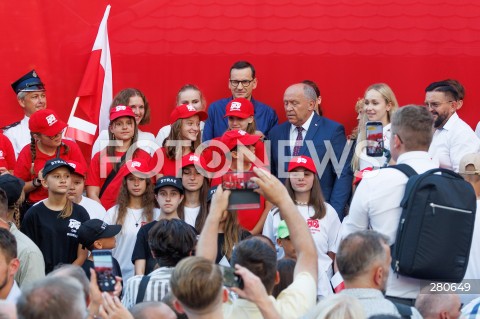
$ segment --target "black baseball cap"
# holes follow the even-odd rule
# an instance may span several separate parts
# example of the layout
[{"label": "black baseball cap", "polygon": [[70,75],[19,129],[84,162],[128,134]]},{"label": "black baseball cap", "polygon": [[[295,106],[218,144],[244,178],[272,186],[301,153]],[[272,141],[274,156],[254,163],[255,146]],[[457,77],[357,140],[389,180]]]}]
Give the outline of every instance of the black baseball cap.
[{"label": "black baseball cap", "polygon": [[44,176],[56,169],[61,167],[65,167],[72,173],[74,172],[74,168],[61,158],[57,158],[49,160],[45,163],[42,174]]},{"label": "black baseball cap", "polygon": [[103,238],[108,238],[116,236],[121,230],[122,226],[120,225],[110,225],[106,223],[99,219],[92,219],[82,223],[78,230],[78,241],[82,245],[84,249],[91,247],[96,240]]},{"label": "black baseball cap", "polygon": [[6,194],[8,202],[9,207],[13,206],[19,199],[22,193],[25,182],[17,177],[13,175],[9,174],[0,175],[0,188],[4,190]]},{"label": "black baseball cap", "polygon": [[154,192],[157,193],[159,189],[164,187],[167,186],[171,186],[177,188],[180,192],[182,195],[184,192],[183,186],[182,184],[182,180],[173,176],[164,176],[157,180],[157,181],[155,185]]}]

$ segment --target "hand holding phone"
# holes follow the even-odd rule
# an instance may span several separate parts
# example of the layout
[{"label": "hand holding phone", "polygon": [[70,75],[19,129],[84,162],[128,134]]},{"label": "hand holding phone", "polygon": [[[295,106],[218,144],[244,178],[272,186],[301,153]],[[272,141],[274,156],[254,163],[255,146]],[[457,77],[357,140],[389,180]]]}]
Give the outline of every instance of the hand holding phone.
[{"label": "hand holding phone", "polygon": [[235,269],[231,267],[220,265],[218,265],[222,273],[223,279],[223,285],[230,288],[232,287],[236,287],[242,289],[243,287],[243,282],[241,276],[239,276],[235,273]]},{"label": "hand holding phone", "polygon": [[253,190],[260,188],[251,178],[256,175],[251,171],[241,172],[236,171],[234,172],[227,172],[222,177],[222,188],[225,190],[230,190],[231,194],[229,198],[228,210],[237,210],[256,209],[260,208],[260,195]]},{"label": "hand holding phone", "polygon": [[367,145],[366,152],[368,156],[375,157],[382,157],[384,152],[383,133],[383,126],[382,122],[366,122],[366,139]]},{"label": "hand holding phone", "polygon": [[94,267],[97,277],[98,285],[101,291],[114,291],[116,282],[115,277],[113,273],[113,261],[111,251],[107,250],[93,250],[92,252],[94,263]]}]

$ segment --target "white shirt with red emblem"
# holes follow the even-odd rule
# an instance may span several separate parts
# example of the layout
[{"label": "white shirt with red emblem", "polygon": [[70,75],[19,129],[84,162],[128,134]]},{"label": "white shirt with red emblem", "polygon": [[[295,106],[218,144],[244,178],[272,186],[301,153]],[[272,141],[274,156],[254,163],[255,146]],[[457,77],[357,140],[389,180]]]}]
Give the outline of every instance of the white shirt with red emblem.
[{"label": "white shirt with red emblem", "polygon": [[[328,251],[336,252],[337,239],[340,229],[341,223],[335,210],[330,204],[326,203],[326,215],[321,219],[310,219],[314,214],[314,210],[312,206],[303,206],[297,205],[298,210],[307,223],[315,243],[318,257],[318,268],[319,268],[317,292],[318,296],[327,296],[333,293],[330,283],[330,279],[333,275],[332,260],[327,254]],[[269,212],[264,225],[263,234],[271,239],[275,243],[277,251],[277,258],[280,259],[284,256],[283,248],[279,247],[277,243],[278,234],[277,233],[278,225],[281,220],[278,210],[275,208]]]}]

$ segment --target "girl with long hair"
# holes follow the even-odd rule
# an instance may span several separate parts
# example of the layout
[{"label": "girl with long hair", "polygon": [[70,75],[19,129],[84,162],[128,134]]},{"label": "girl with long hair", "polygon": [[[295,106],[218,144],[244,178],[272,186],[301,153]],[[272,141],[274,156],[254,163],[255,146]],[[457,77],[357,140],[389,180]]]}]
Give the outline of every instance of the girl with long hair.
[{"label": "girl with long hair", "polygon": [[[110,209],[116,203],[123,177],[118,173],[124,165],[126,161],[132,159],[127,157],[127,151],[138,140],[138,131],[134,113],[131,108],[127,106],[120,105],[110,109],[109,142],[120,142],[113,146],[108,146],[103,150],[95,154],[91,161],[85,184],[88,197],[102,204],[106,210]],[[150,155],[146,152],[140,149],[136,149],[132,154],[133,159],[140,158],[150,162]],[[111,157],[119,159],[112,163]]]},{"label": "girl with long hair", "polygon": [[[130,107],[135,115],[135,120],[137,127],[151,123],[150,122],[150,105],[144,93],[138,89],[134,88],[126,88],[117,93],[113,99],[109,109],[111,109],[119,105],[124,105]],[[109,130],[102,130],[99,135],[92,148],[92,158],[96,153],[101,151],[103,142],[109,141]],[[155,136],[149,132],[145,132],[138,128],[138,141],[146,141],[155,142]],[[155,145],[153,143],[149,143],[150,147]],[[149,152],[150,152],[150,148],[144,148]],[[155,146],[154,152],[157,148]]]},{"label": "girl with long hair", "polygon": [[169,175],[170,176],[178,176],[177,166],[176,161],[180,162],[182,157],[190,153],[194,152],[201,142],[200,133],[200,122],[205,120],[207,117],[207,113],[203,111],[199,111],[192,106],[183,104],[175,108],[170,115],[171,129],[170,133],[164,142],[164,146],[156,152],[163,160],[163,164],[159,171],[159,176]]},{"label": "girl with long hair", "polygon": [[42,187],[41,180],[43,179],[41,171],[47,161],[56,158],[60,158],[67,161],[73,159],[86,165],[82,152],[76,143],[70,140],[62,139],[62,135],[68,124],[59,119],[56,113],[50,109],[43,109],[32,114],[29,120],[29,126],[31,134],[31,143],[23,148],[18,157],[14,171],[14,175],[25,181],[24,189],[26,196],[23,213],[34,204],[48,197],[48,190]]},{"label": "girl with long hair", "polygon": [[116,247],[112,252],[113,257],[117,259],[120,265],[124,282],[134,275],[134,267],[131,260],[138,231],[144,225],[156,219],[160,216],[160,210],[155,207],[155,197],[151,178],[146,178],[142,173],[147,172],[149,168],[149,163],[142,160],[132,160],[127,163],[121,173],[124,175],[118,196],[117,204],[108,210],[104,221],[109,224],[114,225],[122,225],[122,230],[116,237],[117,243]]},{"label": "girl with long hair", "polygon": [[192,153],[182,156],[182,184],[184,191],[184,197],[178,208],[178,216],[188,224],[194,227],[199,234],[203,227],[208,214],[207,197],[210,186],[208,178],[205,177],[202,168],[205,167],[204,159]]},{"label": "girl with long hair", "polygon": [[51,272],[55,266],[62,263],[73,264],[81,266],[87,258],[87,251],[82,249],[78,241],[77,231],[81,224],[90,219],[87,211],[81,206],[72,202],[67,198],[67,194],[71,181],[71,173],[75,170],[68,163],[61,159],[52,159],[47,161],[42,169],[43,173],[42,186],[48,190],[48,195],[47,199],[35,205],[28,210],[22,223],[21,230],[24,233],[39,247],[44,257],[46,274]]},{"label": "girl with long hair", "polygon": [[[242,240],[252,235],[240,225],[238,221],[238,217],[236,211],[228,211],[226,210],[222,212],[217,212],[217,215],[209,215],[206,220],[205,226],[203,231],[209,231],[209,229],[216,229],[218,234],[218,239],[217,256],[204,256],[211,260],[215,260],[215,263],[230,267],[230,259],[231,259],[234,247]],[[217,187],[212,187],[208,193],[207,200],[209,207],[213,196],[217,189]]]},{"label": "girl with long hair", "polygon": [[[318,278],[318,295],[326,296],[333,293],[331,286],[329,281],[333,274],[333,261],[335,257],[334,251],[336,246],[337,236],[339,232],[341,224],[338,216],[334,208],[324,200],[314,162],[310,157],[304,156],[292,158],[289,164],[288,169],[290,177],[284,182],[290,196],[294,201],[300,213],[305,220],[310,230],[317,249],[319,270]],[[269,213],[263,230],[263,234],[268,237],[275,243],[277,243],[277,235],[278,226],[281,220],[278,208],[273,208]],[[277,244],[277,256],[279,259],[283,257],[283,252]]]},{"label": "girl with long hair", "polygon": [[[200,111],[204,111],[207,105],[205,97],[201,91],[196,85],[192,84],[185,84],[178,92],[176,98],[176,106],[185,105],[189,105],[193,106],[196,110]],[[158,133],[155,140],[159,147],[162,147],[165,140],[169,135],[171,131],[171,126],[170,124],[161,128]],[[200,141],[201,138],[205,122],[202,120],[200,123]]]},{"label": "girl with long hair", "polygon": [[[356,130],[357,135],[355,148],[351,164],[352,170],[356,172],[369,167],[379,168],[388,164],[390,158],[389,151],[390,147],[391,127],[390,121],[393,114],[398,108],[398,103],[394,93],[390,87],[384,83],[377,83],[368,87],[363,98],[364,109],[359,121],[358,127]],[[384,155],[381,157],[370,157],[366,155],[366,129],[365,125],[369,121],[381,122],[383,126],[383,133]]]}]

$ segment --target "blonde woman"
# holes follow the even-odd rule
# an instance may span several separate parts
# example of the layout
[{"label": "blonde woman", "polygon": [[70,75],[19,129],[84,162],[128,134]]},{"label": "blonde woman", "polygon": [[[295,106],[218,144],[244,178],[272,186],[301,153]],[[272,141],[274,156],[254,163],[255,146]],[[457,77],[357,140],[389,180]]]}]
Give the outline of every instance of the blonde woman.
[{"label": "blonde woman", "polygon": [[[354,172],[370,167],[378,168],[383,166],[389,162],[389,155],[391,130],[390,120],[392,115],[398,108],[398,102],[391,88],[386,83],[378,83],[369,86],[365,92],[364,99],[364,109],[357,130],[358,133],[355,150],[351,165]],[[371,157],[366,155],[366,131],[365,124],[370,121],[381,122],[383,126],[383,138],[385,151],[383,157]]]}]

